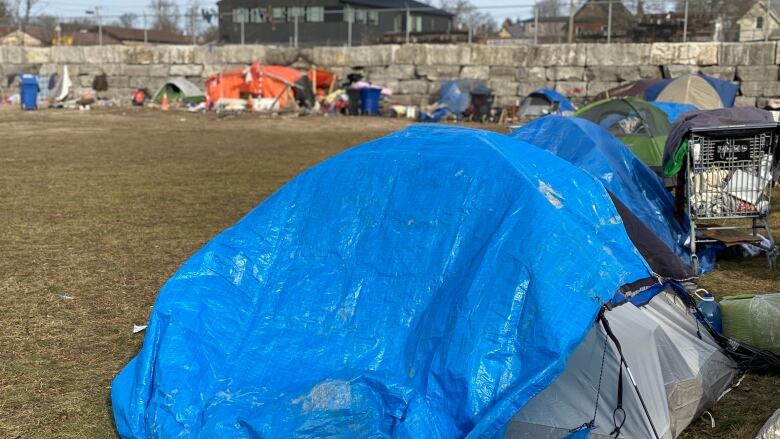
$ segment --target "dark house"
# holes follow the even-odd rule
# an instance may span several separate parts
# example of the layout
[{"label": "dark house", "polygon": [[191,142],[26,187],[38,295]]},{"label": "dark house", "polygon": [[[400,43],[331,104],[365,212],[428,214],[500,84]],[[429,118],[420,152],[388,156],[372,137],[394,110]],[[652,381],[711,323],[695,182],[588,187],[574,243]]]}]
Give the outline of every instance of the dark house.
[{"label": "dark house", "polygon": [[[606,41],[609,27],[610,15],[610,2],[611,4],[611,41],[626,41],[631,39],[633,30],[637,24],[634,16],[620,0],[587,0],[574,15],[574,41],[579,42],[595,42]],[[568,35],[568,22],[563,28]]]},{"label": "dark house", "polygon": [[368,44],[381,41],[386,34],[405,34],[408,30],[410,34],[445,34],[453,31],[453,15],[445,11],[417,1],[409,0],[222,0],[218,2],[219,20],[219,38],[221,43],[231,44],[252,43],[288,45],[294,43],[296,25],[298,29],[298,45],[345,45],[351,40],[352,44]]}]

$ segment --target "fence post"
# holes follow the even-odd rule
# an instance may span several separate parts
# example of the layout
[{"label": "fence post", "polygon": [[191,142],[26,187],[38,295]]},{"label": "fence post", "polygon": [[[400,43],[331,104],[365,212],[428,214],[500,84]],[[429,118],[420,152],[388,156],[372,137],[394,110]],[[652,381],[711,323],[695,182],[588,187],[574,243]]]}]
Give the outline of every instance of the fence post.
[{"label": "fence post", "polygon": [[294,18],[294,48],[298,48],[298,12],[296,12]]},{"label": "fence post", "polygon": [[769,38],[770,32],[770,14],[769,12],[771,8],[771,0],[767,0],[765,16],[763,26],[764,24],[764,41],[767,42]]},{"label": "fence post", "polygon": [[573,43],[574,35],[574,4],[573,0],[570,0],[569,22],[568,23],[568,42],[569,44]]},{"label": "fence post", "polygon": [[410,12],[408,4],[407,3],[406,10],[406,35],[405,40],[406,44],[410,44],[410,35],[411,19]]},{"label": "fence post", "polygon": [[683,39],[683,43],[687,42],[688,17],[689,10],[688,6],[688,0],[685,0],[684,7],[684,22]]},{"label": "fence post", "polygon": [[352,22],[351,18],[348,18],[348,47],[352,47]]},{"label": "fence post", "polygon": [[538,40],[539,12],[539,8],[538,3],[537,3],[534,8],[534,45],[538,45]]},{"label": "fence post", "polygon": [[145,13],[143,14],[144,38],[144,44],[147,45],[148,43],[148,32],[147,17]]},{"label": "fence post", "polygon": [[468,44],[472,44],[473,34],[472,26],[470,22],[468,25]]},{"label": "fence post", "polygon": [[612,0],[609,0],[608,7],[608,16],[607,37],[607,44],[611,44],[612,23],[612,18],[613,4]]},{"label": "fence post", "polygon": [[245,43],[245,22],[242,18],[241,25],[241,45],[244,45]]}]

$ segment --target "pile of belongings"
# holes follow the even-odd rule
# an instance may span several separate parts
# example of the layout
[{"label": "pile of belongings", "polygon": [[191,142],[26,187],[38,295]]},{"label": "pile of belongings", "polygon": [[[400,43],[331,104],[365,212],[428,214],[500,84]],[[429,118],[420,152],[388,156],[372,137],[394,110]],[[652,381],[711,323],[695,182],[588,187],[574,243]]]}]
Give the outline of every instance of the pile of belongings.
[{"label": "pile of belongings", "polygon": [[470,93],[473,90],[484,87],[484,81],[474,80],[446,80],[441,82],[438,99],[433,105],[423,109],[420,113],[419,120],[423,122],[438,122],[444,119],[449,118],[456,120],[461,120],[466,112],[469,108],[471,102]]},{"label": "pile of belongings", "polygon": [[[689,274],[684,266],[664,262],[678,253],[674,230],[664,228],[656,210],[670,208],[657,178],[623,150],[603,165],[587,165],[599,151],[592,144],[608,134],[593,124],[543,118],[538,124],[509,136],[459,127],[415,126],[348,150],[301,174],[192,256],[163,287],[153,308],[142,350],[118,375],[112,384],[112,404],[117,431],[122,438],[165,437],[540,437],[593,434],[669,438],[676,436],[727,389],[743,359],[758,357],[721,349],[728,342],[712,331],[681,284]],[[519,139],[542,140],[548,130],[568,131],[540,147]],[[643,190],[653,191],[652,206],[637,206],[635,198]],[[638,166],[642,179],[632,181],[629,166]],[[573,135],[593,137],[572,146]],[[618,173],[613,181],[604,172]]]}]

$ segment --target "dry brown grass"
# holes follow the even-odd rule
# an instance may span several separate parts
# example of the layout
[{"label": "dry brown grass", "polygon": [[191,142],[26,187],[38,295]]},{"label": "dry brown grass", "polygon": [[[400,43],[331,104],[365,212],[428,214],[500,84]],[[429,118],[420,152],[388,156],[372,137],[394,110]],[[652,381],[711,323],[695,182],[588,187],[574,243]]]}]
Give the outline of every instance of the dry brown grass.
[{"label": "dry brown grass", "polygon": [[[158,288],[193,252],[302,170],[348,147],[403,127],[403,122],[384,119],[324,119],[308,120],[244,117],[220,121],[211,116],[152,112],[94,111],[89,113],[46,111],[24,113],[0,110],[0,373],[0,438],[104,438],[115,437],[109,400],[110,381],[139,348],[143,336],[131,334],[133,324],[145,323]],[[696,424],[689,437],[750,437],[778,404],[779,379],[751,376],[714,410],[720,424],[714,433]],[[767,273],[762,260],[721,262],[719,271],[705,278],[705,284],[719,294],[777,289],[777,277]],[[780,228],[777,212],[772,221]]]}]

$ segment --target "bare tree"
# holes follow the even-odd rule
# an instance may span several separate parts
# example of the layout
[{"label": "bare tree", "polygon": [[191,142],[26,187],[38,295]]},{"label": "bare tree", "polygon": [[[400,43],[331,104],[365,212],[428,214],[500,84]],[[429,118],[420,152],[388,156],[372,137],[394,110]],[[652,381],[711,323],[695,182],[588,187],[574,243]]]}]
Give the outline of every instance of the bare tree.
[{"label": "bare tree", "polygon": [[497,24],[495,20],[489,13],[481,11],[468,0],[440,0],[440,8],[453,14],[456,27],[460,29],[466,29],[470,28],[477,33],[483,33],[496,31]]},{"label": "bare tree", "polygon": [[52,15],[46,14],[41,14],[31,18],[30,22],[34,25],[43,29],[49,30],[53,30],[60,21],[58,17]]},{"label": "bare tree", "polygon": [[15,0],[13,7],[13,17],[14,22],[18,24],[21,30],[24,30],[28,25],[34,8],[39,2],[39,0]]},{"label": "bare tree", "polygon": [[178,7],[174,0],[151,0],[149,6],[153,13],[153,27],[158,30],[173,32],[178,32]]},{"label": "bare tree", "polygon": [[185,17],[185,31],[187,35],[192,36],[196,36],[200,34],[201,24],[200,14],[201,6],[199,0],[190,0],[187,5]]},{"label": "bare tree", "polygon": [[0,0],[0,20],[3,20],[7,18],[8,14],[8,5],[6,0]]},{"label": "bare tree", "polygon": [[138,15],[133,13],[123,13],[118,17],[117,21],[120,27],[131,28],[135,27],[135,25],[138,19]]},{"label": "bare tree", "polygon": [[559,16],[563,14],[563,5],[561,0],[542,0],[537,3],[538,13],[539,17],[555,17]]}]

